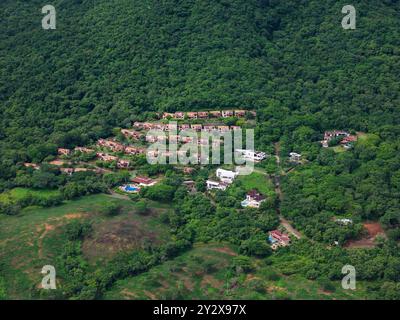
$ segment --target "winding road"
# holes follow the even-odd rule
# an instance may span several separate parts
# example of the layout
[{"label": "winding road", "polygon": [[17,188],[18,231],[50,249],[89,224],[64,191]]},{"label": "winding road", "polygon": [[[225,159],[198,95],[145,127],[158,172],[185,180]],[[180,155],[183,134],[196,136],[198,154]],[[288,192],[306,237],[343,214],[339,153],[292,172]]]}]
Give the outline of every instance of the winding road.
[{"label": "winding road", "polygon": [[[280,170],[280,174],[275,174],[274,177],[274,181],[275,191],[278,196],[278,203],[276,207],[276,211],[278,215],[280,220],[280,224],[291,234],[298,239],[302,237],[301,233],[292,226],[289,221],[284,218],[281,214],[280,208],[280,204],[282,200],[283,196],[281,189],[280,180],[281,174],[285,174],[283,170]],[[278,168],[281,169],[279,152],[280,154],[280,147],[279,143],[275,143],[274,146],[276,161]]]}]

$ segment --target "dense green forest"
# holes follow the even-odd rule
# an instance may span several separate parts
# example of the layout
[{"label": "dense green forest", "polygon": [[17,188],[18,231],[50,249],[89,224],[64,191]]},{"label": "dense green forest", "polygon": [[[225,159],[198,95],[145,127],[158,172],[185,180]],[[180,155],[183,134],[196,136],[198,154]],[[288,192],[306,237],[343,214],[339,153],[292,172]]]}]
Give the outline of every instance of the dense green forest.
[{"label": "dense green forest", "polygon": [[[380,281],[369,288],[373,297],[399,299],[400,261],[397,244],[400,237],[400,67],[400,0],[366,0],[353,2],[357,10],[357,29],[343,30],[341,8],[348,2],[333,0],[201,0],[142,0],[53,0],[57,12],[57,30],[41,29],[42,1],[2,0],[0,5],[0,192],[19,186],[39,189],[59,189],[62,194],[40,201],[31,198],[26,205],[50,206],[83,194],[99,193],[128,179],[123,174],[105,175],[100,182],[94,173],[85,173],[66,178],[49,165],[36,172],[21,167],[22,162],[39,162],[57,153],[57,147],[72,147],[89,144],[99,138],[110,136],[115,127],[128,127],[132,121],[151,118],[150,112],[234,108],[257,109],[256,148],[273,154],[275,144],[280,144],[280,154],[284,158],[292,151],[302,153],[308,162],[281,178],[283,196],[280,209],[283,214],[317,246],[302,241],[279,255],[302,255],[313,261],[298,271],[310,280],[322,277],[338,279],[341,275],[327,270],[329,265],[355,261],[363,280]],[[277,225],[272,202],[256,213],[238,214],[233,209],[244,192],[236,189],[226,194],[218,194],[213,204],[199,195],[189,198],[179,185],[181,181],[169,168],[155,168],[156,173],[163,172],[171,175],[162,185],[142,196],[159,201],[171,201],[175,210],[165,219],[178,241],[119,257],[98,274],[81,275],[88,284],[85,290],[73,281],[66,290],[66,298],[99,298],[116,279],[141,272],[177,255],[197,241],[227,241],[237,246],[243,255],[268,257],[271,253],[263,244],[263,234]],[[387,232],[388,240],[372,250],[348,252],[339,247],[329,251],[326,246],[337,240],[341,244],[360,235],[360,221],[379,221]],[[368,138],[357,143],[354,149],[341,153],[321,148],[319,143],[325,130],[344,129],[365,134]],[[83,236],[71,236],[60,259],[65,279],[75,278],[65,260],[82,268],[80,246]],[[356,222],[353,227],[341,228],[331,220],[336,216],[351,216]],[[203,183],[207,176],[200,171],[194,178]],[[0,208],[12,216],[18,208]],[[260,165],[274,173],[270,162]],[[136,258],[137,265],[129,264]]]}]

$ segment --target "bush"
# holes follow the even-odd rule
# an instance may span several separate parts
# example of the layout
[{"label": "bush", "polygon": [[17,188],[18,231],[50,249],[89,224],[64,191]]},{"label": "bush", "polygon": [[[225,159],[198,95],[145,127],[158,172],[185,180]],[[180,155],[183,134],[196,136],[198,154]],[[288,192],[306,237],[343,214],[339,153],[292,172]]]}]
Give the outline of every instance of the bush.
[{"label": "bush", "polygon": [[329,279],[325,278],[321,278],[319,281],[319,283],[324,291],[334,292],[336,289],[335,287]]},{"label": "bush", "polygon": [[147,202],[148,201],[142,200],[138,202],[137,201],[136,208],[136,212],[141,215],[146,215],[149,211],[148,205]]},{"label": "bush", "polygon": [[121,213],[122,207],[121,205],[113,202],[111,202],[106,204],[105,204],[101,211],[102,214],[108,216],[113,216],[117,215]]},{"label": "bush", "polygon": [[68,239],[68,240],[73,241],[80,240],[87,236],[92,232],[92,228],[91,223],[87,222],[82,222],[78,220],[74,220],[65,226],[66,231],[66,235]]},{"label": "bush", "polygon": [[265,285],[264,281],[263,281],[259,279],[253,279],[249,281],[247,285],[249,289],[250,289],[259,293],[265,293],[266,291]]},{"label": "bush", "polygon": [[252,262],[250,258],[245,256],[238,256],[234,258],[233,258],[231,267],[236,273],[240,273],[245,272],[243,273],[248,273],[254,270],[254,267]]}]

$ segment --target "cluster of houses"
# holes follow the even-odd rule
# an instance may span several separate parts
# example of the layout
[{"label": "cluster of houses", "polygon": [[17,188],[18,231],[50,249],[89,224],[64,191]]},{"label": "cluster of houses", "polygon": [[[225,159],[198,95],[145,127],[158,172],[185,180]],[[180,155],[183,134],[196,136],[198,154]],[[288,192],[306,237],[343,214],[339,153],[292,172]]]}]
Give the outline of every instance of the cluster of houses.
[{"label": "cluster of houses", "polygon": [[220,181],[211,180],[207,180],[206,182],[207,190],[211,190],[215,189],[225,191],[228,186],[233,183],[233,182],[238,175],[239,173],[234,171],[226,170],[220,168],[216,170],[216,176],[219,180]]},{"label": "cluster of houses", "polygon": [[246,199],[241,202],[241,205],[242,207],[259,208],[262,202],[264,202],[266,199],[267,198],[256,190],[250,190],[246,195]]},{"label": "cluster of houses", "polygon": [[72,151],[83,153],[91,153],[95,150],[84,147],[75,147],[74,150],[63,148],[58,148],[58,154],[61,155],[67,156],[72,154],[74,152]]},{"label": "cluster of houses", "polygon": [[357,136],[353,135],[352,135],[346,131],[340,130],[335,130],[331,131],[326,131],[324,134],[324,139],[321,141],[322,147],[326,148],[329,147],[329,142],[334,139],[338,138],[342,138],[340,142],[340,146],[341,145],[346,149],[350,149],[355,141],[357,141]]},{"label": "cluster of houses", "polygon": [[114,152],[123,152],[128,155],[145,154],[146,150],[144,148],[140,148],[131,146],[126,146],[116,141],[109,139],[99,139],[97,143],[97,145],[101,147],[105,147],[110,149]]},{"label": "cluster of houses", "polygon": [[[220,132],[220,133],[238,130],[242,128],[239,126],[215,125],[209,124],[205,125],[199,124],[175,124],[171,123],[167,124],[160,123],[144,122],[134,122],[133,127],[139,130],[159,130],[167,132],[170,131],[178,131],[176,130],[182,131],[191,129],[192,130],[198,132],[202,131],[207,132]],[[140,133],[129,130],[125,130],[122,133],[126,136],[132,137],[136,139],[140,139]]]},{"label": "cluster of houses", "polygon": [[290,240],[289,236],[283,233],[278,230],[272,230],[274,231],[270,231],[269,234],[268,240],[271,244],[271,248],[274,250],[278,249],[280,247],[285,247],[289,245],[290,244]]},{"label": "cluster of houses", "polygon": [[65,174],[72,175],[73,173],[82,172],[92,171],[98,173],[102,173],[102,171],[99,167],[99,169],[81,168],[66,168],[62,167],[61,169],[60,167],[60,171]]},{"label": "cluster of houses", "polygon": [[210,111],[188,112],[178,112],[172,113],[164,112],[162,115],[162,119],[168,119],[173,118],[171,119],[181,120],[186,118],[189,119],[207,119],[211,117],[214,118],[225,118],[234,117],[241,118],[245,117],[247,112],[256,117],[256,111],[236,110],[223,110],[221,111]]},{"label": "cluster of houses", "polygon": [[[127,147],[115,141],[111,140],[99,139],[97,143],[99,146],[108,148],[115,152],[123,152],[126,154],[132,154],[145,153],[145,150],[140,150],[134,147]],[[121,159],[115,156],[106,153],[100,152],[96,152],[96,155],[98,159],[105,162],[109,162],[116,161],[117,163],[117,167],[121,169],[129,167],[130,162],[127,160]],[[77,147],[73,150],[76,152],[87,153],[91,153],[96,151],[95,150],[83,147]],[[58,148],[58,154],[66,156],[72,154],[72,150],[63,148]]]},{"label": "cluster of houses", "polygon": [[98,152],[96,155],[99,160],[106,162],[111,162],[115,161],[117,163],[117,167],[121,169],[128,168],[130,164],[131,163],[127,160],[121,159],[115,156],[107,154],[107,153]]}]

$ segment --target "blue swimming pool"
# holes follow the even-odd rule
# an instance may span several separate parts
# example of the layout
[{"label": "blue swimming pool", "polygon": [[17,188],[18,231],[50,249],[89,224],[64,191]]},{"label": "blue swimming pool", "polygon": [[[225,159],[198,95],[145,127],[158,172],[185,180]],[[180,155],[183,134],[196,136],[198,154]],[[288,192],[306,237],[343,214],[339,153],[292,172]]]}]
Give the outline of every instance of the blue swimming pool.
[{"label": "blue swimming pool", "polygon": [[128,185],[126,186],[125,186],[124,190],[128,192],[132,192],[140,190],[139,189],[135,187]]}]

